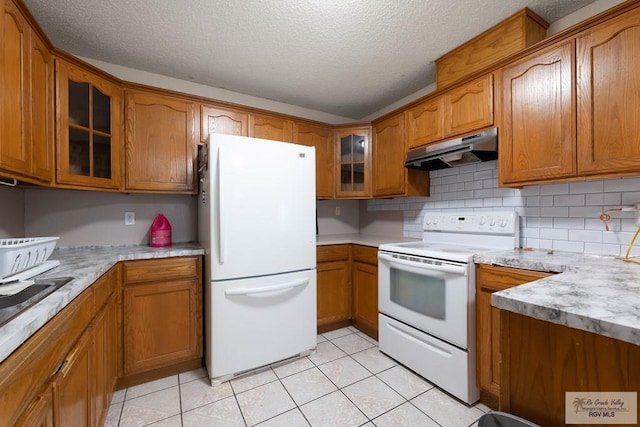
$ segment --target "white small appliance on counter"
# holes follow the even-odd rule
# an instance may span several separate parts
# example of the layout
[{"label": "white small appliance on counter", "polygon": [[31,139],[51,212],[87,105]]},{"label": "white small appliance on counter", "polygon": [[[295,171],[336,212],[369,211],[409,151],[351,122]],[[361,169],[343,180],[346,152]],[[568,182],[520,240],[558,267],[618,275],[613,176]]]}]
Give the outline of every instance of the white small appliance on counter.
[{"label": "white small appliance on counter", "polygon": [[425,213],[423,221],[423,241],[380,245],[378,255],[379,349],[441,388],[470,405],[480,399],[476,382],[475,266],[473,260],[474,255],[495,250],[512,249],[519,246],[519,233],[518,216],[514,211],[480,212],[435,211]]},{"label": "white small appliance on counter", "polygon": [[18,238],[0,239],[0,284],[26,280],[52,269],[61,263],[56,260],[47,260],[50,256],[55,248],[58,237],[33,237],[29,238]]},{"label": "white small appliance on counter", "polygon": [[255,138],[211,134],[201,156],[201,190],[199,200],[199,241],[205,248],[205,361],[211,383],[224,381],[260,367],[290,358],[308,354],[315,348],[317,339],[316,296],[315,148]]}]

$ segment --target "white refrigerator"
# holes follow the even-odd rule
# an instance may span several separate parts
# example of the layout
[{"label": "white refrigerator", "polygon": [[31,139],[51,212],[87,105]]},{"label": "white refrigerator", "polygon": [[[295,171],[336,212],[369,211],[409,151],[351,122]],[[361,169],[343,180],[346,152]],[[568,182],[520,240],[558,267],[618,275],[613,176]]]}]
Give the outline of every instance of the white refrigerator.
[{"label": "white refrigerator", "polygon": [[316,253],[315,202],[315,148],[255,138],[211,134],[201,154],[199,208],[199,241],[205,248],[205,363],[212,383],[225,381],[248,371],[286,359],[310,353],[316,346]]}]

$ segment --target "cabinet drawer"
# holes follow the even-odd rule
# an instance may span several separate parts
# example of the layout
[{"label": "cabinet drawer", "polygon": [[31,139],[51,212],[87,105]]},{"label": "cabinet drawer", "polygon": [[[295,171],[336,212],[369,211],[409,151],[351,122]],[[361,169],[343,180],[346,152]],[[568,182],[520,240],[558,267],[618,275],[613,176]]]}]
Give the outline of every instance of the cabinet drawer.
[{"label": "cabinet drawer", "polygon": [[317,262],[333,261],[338,260],[345,260],[349,258],[349,245],[330,245],[326,246],[317,246]]},{"label": "cabinet drawer", "polygon": [[117,280],[117,266],[106,273],[99,279],[95,283],[93,286],[94,292],[94,305],[97,313],[103,305],[104,305],[111,295],[115,292],[116,288]]},{"label": "cabinet drawer", "polygon": [[544,272],[507,267],[487,265],[477,265],[476,281],[479,288],[482,287],[492,291],[501,291],[522,284],[538,280],[552,275],[555,273]]},{"label": "cabinet drawer", "polygon": [[185,258],[169,258],[133,261],[124,263],[124,272],[123,276],[125,284],[129,283],[153,281],[170,279],[199,277],[199,258],[193,257]]},{"label": "cabinet drawer", "polygon": [[378,261],[377,258],[378,249],[374,247],[355,245],[353,247],[353,257],[354,261],[358,261],[377,266]]}]

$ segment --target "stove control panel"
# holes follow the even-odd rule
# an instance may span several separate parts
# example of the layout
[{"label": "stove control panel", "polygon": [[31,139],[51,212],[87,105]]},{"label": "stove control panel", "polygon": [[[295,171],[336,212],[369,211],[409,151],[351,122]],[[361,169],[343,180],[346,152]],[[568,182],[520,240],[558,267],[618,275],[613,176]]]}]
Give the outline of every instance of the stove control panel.
[{"label": "stove control panel", "polygon": [[423,221],[423,227],[424,231],[433,231],[471,233],[503,234],[507,235],[516,233],[518,225],[517,217],[517,213],[513,211],[462,212],[448,211],[440,211],[436,212],[426,212]]}]

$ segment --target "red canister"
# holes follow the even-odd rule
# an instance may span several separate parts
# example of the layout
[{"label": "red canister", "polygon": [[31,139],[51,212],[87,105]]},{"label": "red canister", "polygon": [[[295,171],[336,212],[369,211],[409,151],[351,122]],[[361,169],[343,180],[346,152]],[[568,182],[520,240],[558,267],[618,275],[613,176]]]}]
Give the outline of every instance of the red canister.
[{"label": "red canister", "polygon": [[159,213],[154,220],[151,225],[150,230],[150,239],[149,239],[151,247],[160,247],[171,246],[172,242],[171,231],[171,226],[169,222],[165,216],[161,213]]}]

